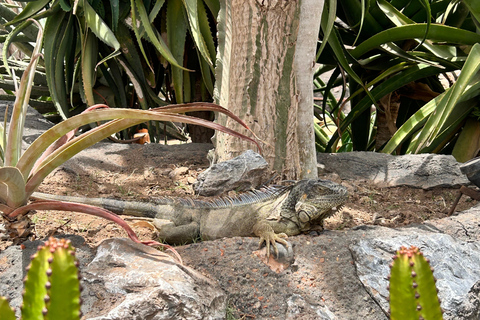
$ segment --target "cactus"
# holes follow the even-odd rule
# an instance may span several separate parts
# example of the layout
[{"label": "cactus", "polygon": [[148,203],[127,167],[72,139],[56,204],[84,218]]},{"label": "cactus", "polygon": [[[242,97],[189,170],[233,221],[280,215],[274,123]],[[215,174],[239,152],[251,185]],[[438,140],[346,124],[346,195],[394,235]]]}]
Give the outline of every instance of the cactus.
[{"label": "cactus", "polygon": [[[30,264],[27,268],[28,271],[24,281],[25,285],[21,310],[22,320],[58,319],[67,320],[80,319],[80,288],[78,272],[78,262],[75,257],[75,250],[72,246],[69,240],[50,238],[44,245],[39,247],[37,253],[32,256],[32,260]],[[0,320],[12,320],[16,318],[5,299],[0,297]]]},{"label": "cactus", "polygon": [[434,320],[443,319],[440,305],[435,284],[436,281],[433,275],[433,269],[430,267],[428,259],[426,259],[417,247],[412,246],[408,249],[402,246],[394,257],[394,262],[390,265],[391,270],[389,290],[390,294],[390,304],[391,320],[411,320],[415,319]]}]

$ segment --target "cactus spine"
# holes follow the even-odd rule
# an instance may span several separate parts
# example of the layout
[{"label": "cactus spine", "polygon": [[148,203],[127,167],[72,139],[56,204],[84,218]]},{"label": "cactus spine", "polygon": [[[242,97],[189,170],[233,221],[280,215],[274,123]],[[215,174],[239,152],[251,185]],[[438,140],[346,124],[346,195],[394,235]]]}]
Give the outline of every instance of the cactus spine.
[{"label": "cactus spine", "polygon": [[415,319],[436,320],[443,319],[439,300],[437,296],[436,281],[433,275],[433,269],[430,267],[428,259],[426,259],[417,247],[412,246],[408,249],[402,246],[394,257],[394,262],[390,265],[391,270],[389,290],[390,294],[390,302],[391,320],[411,320]]},{"label": "cactus spine", "polygon": [[[22,320],[40,320],[47,319],[54,320],[58,319],[67,320],[79,320],[81,315],[80,310],[80,286],[78,272],[78,262],[75,257],[75,250],[72,246],[69,240],[50,238],[44,245],[38,248],[38,252],[32,256],[31,264],[27,268],[28,272],[24,282],[24,286],[23,303],[21,308]],[[0,320],[12,320],[16,318],[4,298],[0,298]]]}]

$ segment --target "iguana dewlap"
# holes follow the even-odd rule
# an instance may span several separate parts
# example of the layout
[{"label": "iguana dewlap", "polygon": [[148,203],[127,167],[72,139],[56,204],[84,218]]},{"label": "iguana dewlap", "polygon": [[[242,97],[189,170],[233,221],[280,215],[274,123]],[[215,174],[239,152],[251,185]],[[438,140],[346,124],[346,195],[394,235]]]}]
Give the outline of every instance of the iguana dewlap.
[{"label": "iguana dewlap", "polygon": [[52,195],[34,192],[33,197],[37,199],[74,202],[98,206],[122,215],[154,218],[159,231],[161,239],[170,244],[182,244],[189,243],[199,238],[203,240],[209,240],[227,237],[255,235],[267,243],[267,253],[270,245],[275,245],[275,242],[286,243],[284,238],[314,229],[323,228],[323,221],[337,211],[348,199],[348,193],[345,187],[327,180],[301,180],[289,186],[270,187],[245,193],[233,198],[229,197],[219,198],[210,201],[176,198],[166,198],[156,199],[148,202],[123,201],[104,198],[88,198]]}]

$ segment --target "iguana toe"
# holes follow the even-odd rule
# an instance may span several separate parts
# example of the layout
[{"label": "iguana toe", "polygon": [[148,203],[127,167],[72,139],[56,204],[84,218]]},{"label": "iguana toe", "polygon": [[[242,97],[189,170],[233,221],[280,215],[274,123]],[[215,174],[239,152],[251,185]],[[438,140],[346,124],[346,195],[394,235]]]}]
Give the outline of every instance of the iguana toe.
[{"label": "iguana toe", "polygon": [[268,258],[270,255],[270,246],[274,247],[275,254],[278,258],[278,250],[276,244],[277,242],[282,244],[286,246],[288,245],[288,243],[285,239],[289,237],[284,233],[282,233],[276,234],[276,233],[272,231],[273,232],[267,232],[265,233],[260,236],[259,246],[260,248],[265,241],[266,247],[266,253]]}]

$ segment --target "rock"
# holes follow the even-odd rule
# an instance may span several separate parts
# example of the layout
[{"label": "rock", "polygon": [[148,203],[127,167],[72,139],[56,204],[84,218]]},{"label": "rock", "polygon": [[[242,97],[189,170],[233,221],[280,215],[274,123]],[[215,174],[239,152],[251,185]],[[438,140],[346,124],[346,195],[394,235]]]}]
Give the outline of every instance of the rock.
[{"label": "rock", "polygon": [[231,190],[242,191],[246,191],[254,189],[265,183],[268,173],[268,165],[264,158],[260,155],[251,150],[247,150],[246,152],[235,158],[230,160],[215,164],[211,166],[197,177],[197,182],[194,186],[195,193],[204,196],[215,196]]},{"label": "rock", "polygon": [[351,152],[349,153],[323,154],[321,153],[317,154],[318,162],[324,165],[326,172],[333,172],[339,175],[341,179],[348,180],[356,180],[360,179],[369,180],[379,184],[384,184],[390,186],[407,186],[428,189],[436,187],[454,187],[469,184],[469,182],[465,175],[461,173],[459,163],[450,155],[423,154],[417,155],[408,155],[394,156],[386,154],[369,152]]},{"label": "rock", "polygon": [[218,286],[192,269],[177,263],[169,256],[155,249],[134,243],[126,239],[112,239],[104,241],[98,248],[96,256],[83,273],[85,282],[93,285],[102,293],[95,296],[102,296],[102,301],[96,302],[103,305],[111,300],[109,296],[122,295],[122,302],[112,305],[113,309],[102,315],[98,315],[98,312],[90,312],[84,316],[89,320],[141,319],[222,319],[225,313],[226,296]]},{"label": "rock", "polygon": [[470,319],[463,316],[467,314],[476,314],[480,312],[478,301],[471,303],[471,293],[475,285],[480,279],[480,243],[471,243],[455,239],[445,234],[427,232],[413,228],[409,228],[400,233],[390,229],[384,230],[384,236],[358,240],[349,247],[353,255],[358,276],[372,296],[382,308],[384,312],[388,312],[388,292],[387,287],[390,270],[388,266],[395,252],[402,246],[408,247],[412,245],[419,247],[426,257],[430,259],[430,263],[433,268],[442,308],[444,312],[444,319]]},{"label": "rock", "polygon": [[469,180],[477,186],[480,186],[480,157],[479,157],[472,159],[462,164],[460,167],[461,172],[465,174]]},{"label": "rock", "polygon": [[480,204],[478,204],[473,207],[460,213],[460,214],[436,220],[429,220],[424,222],[425,226],[431,227],[431,230],[447,234],[457,239],[468,242],[480,242]]},{"label": "rock", "polygon": [[328,308],[321,301],[317,302],[307,302],[302,296],[297,294],[293,294],[287,301],[287,305],[288,307],[286,315],[286,320],[292,320],[299,319],[298,315],[301,314],[305,317],[305,314],[309,314],[311,319],[328,320],[332,320],[336,319],[334,314],[330,312]]},{"label": "rock", "polygon": [[[101,243],[94,258],[94,251],[84,244],[83,238],[76,236],[69,237],[77,249],[77,256],[79,260],[82,279],[82,305],[83,319],[95,320],[140,319],[224,319],[226,305],[226,296],[217,284],[206,278],[187,266],[179,264],[170,256],[155,249],[134,243],[128,239],[109,239]],[[22,300],[21,295],[26,266],[30,261],[30,255],[34,253],[40,241],[28,242],[24,251],[18,246],[12,246],[0,253],[0,261],[5,261],[8,267],[0,270],[0,294],[8,297],[14,307],[18,308]]]}]

